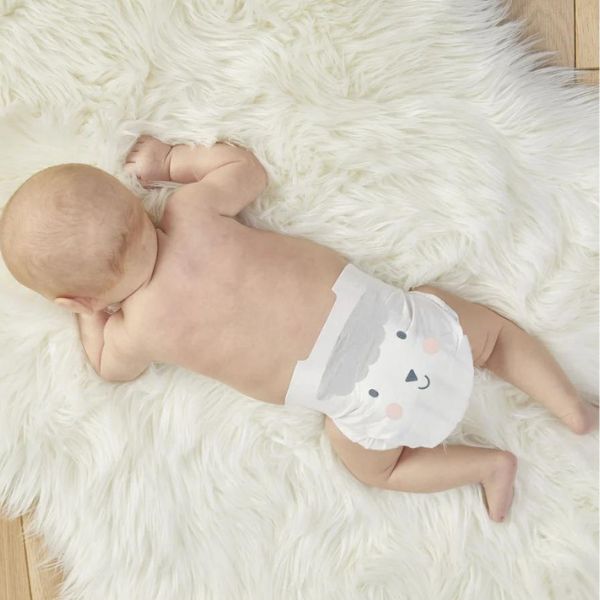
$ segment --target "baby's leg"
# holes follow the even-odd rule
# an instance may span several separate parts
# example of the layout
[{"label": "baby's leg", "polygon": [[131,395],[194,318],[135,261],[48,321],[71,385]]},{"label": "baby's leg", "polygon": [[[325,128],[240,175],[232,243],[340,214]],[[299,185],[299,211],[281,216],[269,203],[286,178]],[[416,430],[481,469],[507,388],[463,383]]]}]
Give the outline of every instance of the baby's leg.
[{"label": "baby's leg", "polygon": [[470,342],[475,366],[487,368],[503,379],[514,385],[542,404],[569,427],[575,433],[584,434],[598,427],[598,408],[581,400],[576,390],[560,366],[540,341],[529,335],[514,323],[485,306],[470,302],[443,290],[430,286],[422,286],[414,290],[436,295],[449,305],[458,315],[461,325]]},{"label": "baby's leg", "polygon": [[326,417],[325,428],[334,450],[351,473],[362,482],[372,486],[390,490],[413,492],[437,492],[464,485],[481,483],[485,493],[488,512],[494,521],[503,521],[512,501],[514,480],[517,467],[517,459],[512,453],[499,450],[458,445],[440,446],[433,448],[401,448],[381,451],[369,450],[350,440],[341,432],[330,418]]}]

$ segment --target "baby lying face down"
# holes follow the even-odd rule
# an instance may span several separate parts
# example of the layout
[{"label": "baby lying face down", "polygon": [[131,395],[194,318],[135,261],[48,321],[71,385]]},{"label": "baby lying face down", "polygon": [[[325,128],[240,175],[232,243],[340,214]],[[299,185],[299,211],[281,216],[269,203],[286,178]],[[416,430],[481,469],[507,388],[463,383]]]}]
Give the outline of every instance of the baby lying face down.
[{"label": "baby lying face down", "polygon": [[325,414],[325,429],[341,461],[356,478],[368,485],[408,492],[438,491],[470,483],[482,484],[490,517],[498,522],[505,518],[512,500],[517,457],[505,450],[443,444],[467,410],[475,368],[487,368],[540,401],[574,433],[583,434],[597,427],[597,408],[583,402],[563,371],[542,344],[497,312],[430,285],[405,291],[359,269],[338,252],[309,240],[245,226],[236,216],[260,195],[268,181],[265,169],[250,151],[223,142],[212,147],[169,145],[149,136],[141,136],[128,154],[125,166],[145,187],[164,180],[183,184],[170,196],[159,222],[154,225],[137,196],[107,172],[84,164],[57,165],[34,174],[11,196],[0,219],[0,249],[8,269],[20,283],[76,314],[85,353],[96,372],[109,382],[127,382],[141,375],[153,361],[178,365],[217,380],[252,398],[277,404],[296,404]]}]

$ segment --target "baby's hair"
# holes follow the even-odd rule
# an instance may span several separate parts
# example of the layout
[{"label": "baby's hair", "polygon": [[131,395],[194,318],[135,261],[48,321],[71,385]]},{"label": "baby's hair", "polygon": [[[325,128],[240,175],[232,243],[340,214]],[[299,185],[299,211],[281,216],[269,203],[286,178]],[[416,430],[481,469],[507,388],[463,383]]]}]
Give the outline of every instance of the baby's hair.
[{"label": "baby's hair", "polygon": [[0,218],[0,251],[9,270],[20,283],[52,299],[63,296],[97,297],[111,289],[123,274],[125,257],[133,238],[141,231],[143,210],[141,202],[117,179],[105,172],[89,165],[71,163],[50,167],[38,172],[24,182],[10,198]]}]

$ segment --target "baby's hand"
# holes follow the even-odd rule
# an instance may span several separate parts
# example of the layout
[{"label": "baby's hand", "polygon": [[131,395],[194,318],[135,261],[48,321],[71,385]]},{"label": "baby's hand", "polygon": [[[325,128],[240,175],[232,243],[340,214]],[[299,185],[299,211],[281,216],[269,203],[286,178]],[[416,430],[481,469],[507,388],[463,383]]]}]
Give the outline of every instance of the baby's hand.
[{"label": "baby's hand", "polygon": [[171,145],[162,142],[154,137],[147,135],[142,135],[138,139],[126,158],[125,170],[135,175],[144,187],[151,187],[151,182],[162,181],[171,181],[170,176],[170,171]]}]

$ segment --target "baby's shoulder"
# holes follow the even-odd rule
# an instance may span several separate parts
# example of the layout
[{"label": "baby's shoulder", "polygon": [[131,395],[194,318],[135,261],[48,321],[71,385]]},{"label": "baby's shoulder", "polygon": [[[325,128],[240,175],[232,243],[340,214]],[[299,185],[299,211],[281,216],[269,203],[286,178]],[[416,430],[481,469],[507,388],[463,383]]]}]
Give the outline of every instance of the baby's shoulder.
[{"label": "baby's shoulder", "polygon": [[199,199],[194,199],[175,191],[167,200],[161,217],[157,226],[167,233],[174,229],[187,229],[190,225],[196,228],[207,227],[213,227],[218,225],[221,215],[210,206]]}]

